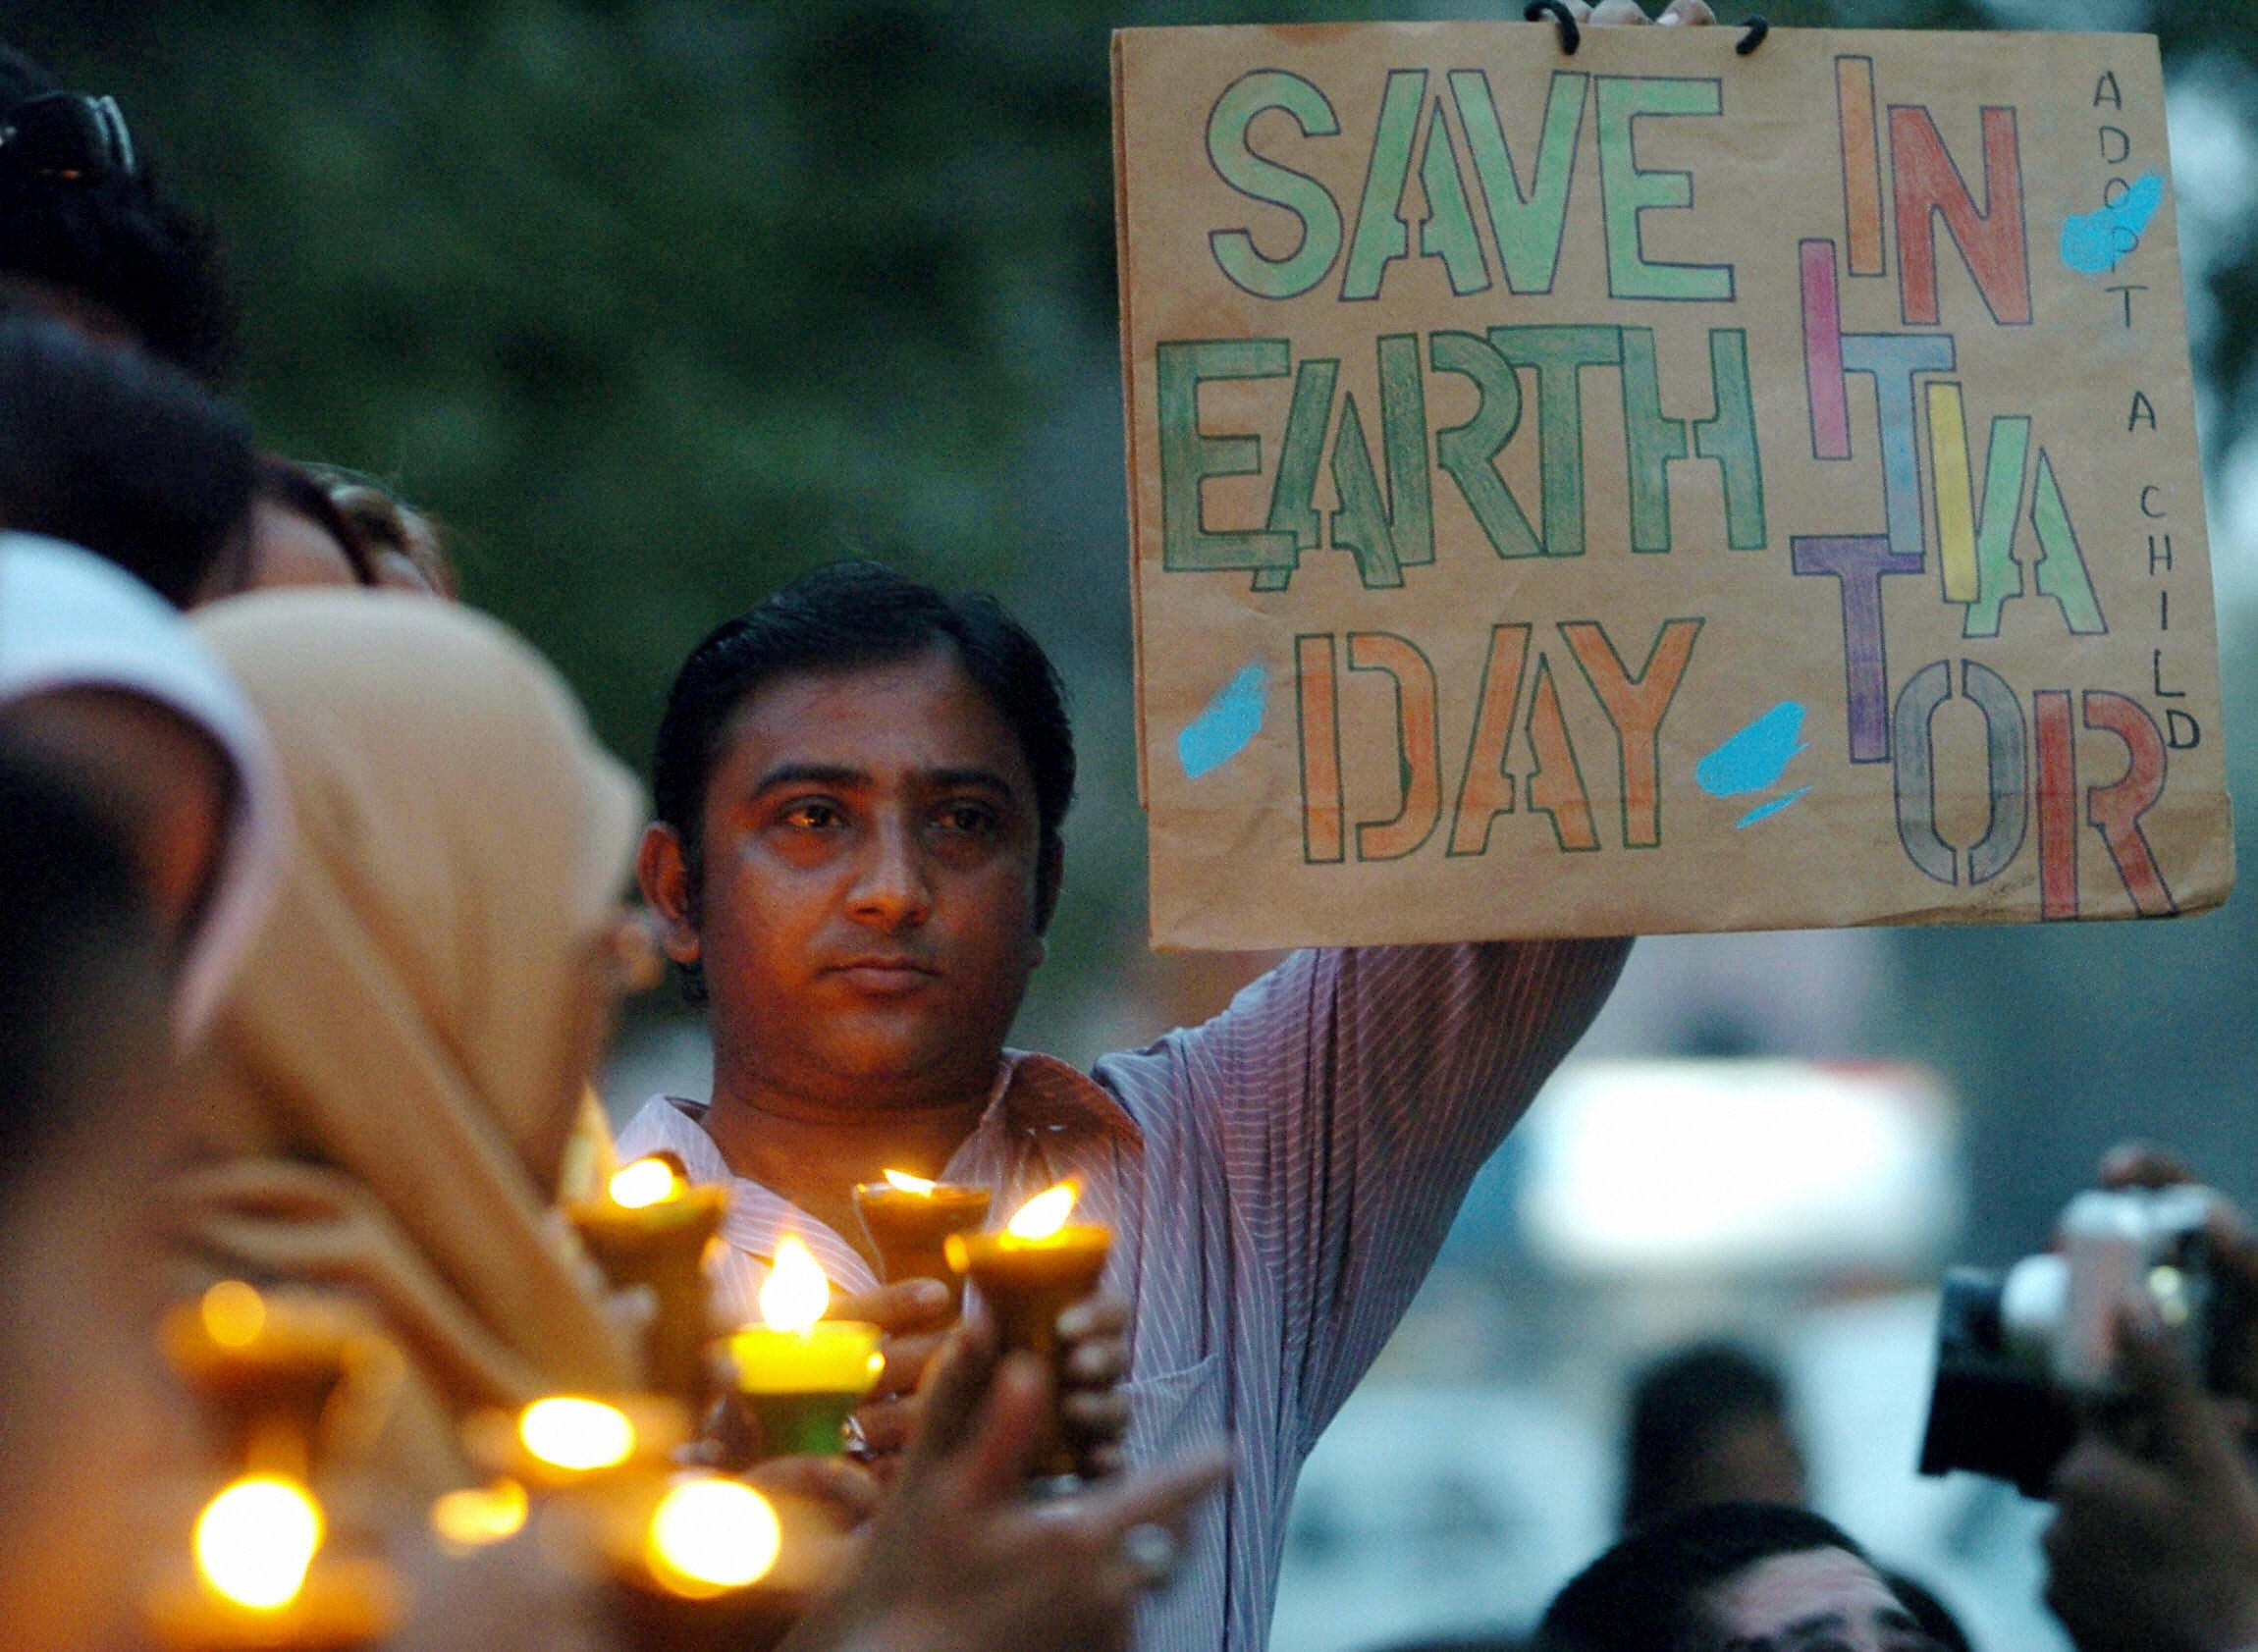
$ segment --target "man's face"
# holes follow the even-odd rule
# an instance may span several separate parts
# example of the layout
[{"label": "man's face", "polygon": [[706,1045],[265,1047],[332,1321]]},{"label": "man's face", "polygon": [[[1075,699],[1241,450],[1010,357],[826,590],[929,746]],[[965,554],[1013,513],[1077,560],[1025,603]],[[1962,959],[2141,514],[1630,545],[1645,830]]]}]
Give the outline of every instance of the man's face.
[{"label": "man's face", "polygon": [[1936,1645],[1869,1565],[1842,1549],[1824,1548],[1772,1557],[1743,1571],[1709,1593],[1707,1604],[1718,1632],[1715,1643],[1726,1652],[1936,1652]]},{"label": "man's face", "polygon": [[952,647],[940,646],[898,664],[780,677],[760,688],[730,721],[705,793],[703,891],[694,935],[677,926],[669,950],[702,965],[710,995],[719,1075],[783,1099],[861,1107],[946,1105],[984,1094],[1042,947],[1037,923],[1039,818],[1033,779],[1014,731],[964,671]]}]

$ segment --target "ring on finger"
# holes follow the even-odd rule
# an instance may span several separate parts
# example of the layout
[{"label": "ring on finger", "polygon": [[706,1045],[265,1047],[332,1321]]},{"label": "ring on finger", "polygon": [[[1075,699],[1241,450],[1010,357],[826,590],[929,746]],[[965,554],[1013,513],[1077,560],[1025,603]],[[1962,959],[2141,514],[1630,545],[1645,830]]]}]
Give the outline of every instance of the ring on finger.
[{"label": "ring on finger", "polygon": [[1155,1588],[1167,1581],[1174,1573],[1181,1559],[1181,1548],[1174,1534],[1162,1524],[1147,1521],[1131,1526],[1123,1533],[1120,1543],[1121,1556],[1142,1588]]}]

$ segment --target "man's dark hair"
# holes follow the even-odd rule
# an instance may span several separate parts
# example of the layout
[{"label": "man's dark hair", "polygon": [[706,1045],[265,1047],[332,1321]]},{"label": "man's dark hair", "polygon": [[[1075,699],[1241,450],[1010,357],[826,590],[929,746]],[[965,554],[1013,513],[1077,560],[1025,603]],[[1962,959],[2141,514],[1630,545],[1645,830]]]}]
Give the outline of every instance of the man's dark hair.
[{"label": "man's dark hair", "polygon": [[[694,900],[702,886],[702,829],[706,790],[731,718],[763,685],[783,675],[844,671],[902,661],[941,644],[951,648],[966,673],[1015,732],[1034,781],[1045,869],[1056,867],[1061,828],[1073,796],[1076,765],[1063,687],[1040,644],[991,597],[981,594],[948,595],[873,561],[836,562],[811,571],[707,635],[692,651],[674,679],[659,732],[653,785],[657,817],[680,837]],[[1047,925],[1056,895],[1055,879],[1048,871],[1038,896],[1038,926]]]},{"label": "man's dark hair", "polygon": [[[162,952],[127,850],[110,826],[51,764],[15,748],[0,735],[0,1186],[14,1185],[98,1097],[72,1092],[86,1049],[114,1032],[115,995],[137,969],[148,988]],[[161,1013],[162,998],[152,994],[143,1008]]]},{"label": "man's dark hair", "polygon": [[44,316],[0,313],[0,525],[76,543],[134,573],[176,606],[186,607],[214,565],[245,545],[255,462],[245,417],[165,363],[125,348],[105,346]]},{"label": "man's dark hair", "polygon": [[[130,332],[142,347],[209,384],[225,383],[235,355],[236,311],[213,231],[160,193],[141,156],[130,170],[112,167],[67,174],[11,160],[0,146],[0,277],[54,290],[62,297],[83,301]],[[60,90],[56,78],[19,51],[0,42],[0,126],[26,104]]]},{"label": "man's dark hair", "polygon": [[1675,1505],[1689,1467],[1713,1445],[1725,1427],[1749,1421],[1787,1422],[1787,1396],[1784,1382],[1775,1367],[1742,1346],[1726,1341],[1701,1341],[1666,1355],[1642,1370],[1634,1383],[1628,1414],[1621,1528],[1628,1531]]},{"label": "man's dark hair", "polygon": [[1695,1509],[1663,1519],[1622,1540],[1567,1584],[1548,1607],[1532,1642],[1532,1652],[1713,1652],[1717,1635],[1705,1613],[1707,1593],[1756,1564],[1779,1556],[1837,1548],[1862,1560],[1865,1554],[1839,1526],[1807,1511],[1775,1505],[1722,1504]]}]

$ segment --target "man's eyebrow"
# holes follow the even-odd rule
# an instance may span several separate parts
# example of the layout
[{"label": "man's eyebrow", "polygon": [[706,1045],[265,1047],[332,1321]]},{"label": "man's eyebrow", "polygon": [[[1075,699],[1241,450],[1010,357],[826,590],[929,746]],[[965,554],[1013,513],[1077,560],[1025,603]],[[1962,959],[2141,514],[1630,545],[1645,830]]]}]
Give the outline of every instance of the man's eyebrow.
[{"label": "man's eyebrow", "polygon": [[1839,1609],[1813,1615],[1791,1623],[1782,1630],[1778,1640],[1791,1652],[1797,1646],[1824,1634],[1841,1634],[1849,1628],[1849,1616]]},{"label": "man's eyebrow", "polygon": [[979,768],[944,768],[930,772],[926,777],[929,783],[938,788],[975,787],[992,789],[1012,796],[1012,787],[1007,778],[995,771]]},{"label": "man's eyebrow", "polygon": [[1909,1632],[1918,1636],[1923,1646],[1935,1648],[1942,1652],[1942,1645],[1926,1629],[1919,1619],[1908,1606],[1897,1604],[1882,1609],[1877,1617],[1877,1626],[1895,1632]]},{"label": "man's eyebrow", "polygon": [[1849,1620],[1843,1612],[1836,1610],[1819,1613],[1791,1623],[1772,1634],[1737,1637],[1727,1644],[1726,1652],[1794,1652],[1794,1648],[1825,1633],[1841,1633],[1849,1627]]},{"label": "man's eyebrow", "polygon": [[846,766],[806,763],[785,763],[771,769],[760,776],[751,794],[759,796],[779,786],[800,784],[813,784],[846,788],[864,787],[870,785],[870,776],[864,772]]}]

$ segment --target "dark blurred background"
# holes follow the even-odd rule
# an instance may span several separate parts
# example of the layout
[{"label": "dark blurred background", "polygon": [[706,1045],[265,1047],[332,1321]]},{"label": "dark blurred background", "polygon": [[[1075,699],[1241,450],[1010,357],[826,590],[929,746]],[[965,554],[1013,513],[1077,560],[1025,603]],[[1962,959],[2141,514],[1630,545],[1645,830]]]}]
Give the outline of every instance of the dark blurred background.
[{"label": "dark blurred background", "polygon": [[[862,551],[953,586],[993,586],[1037,626],[1071,679],[1087,779],[1070,830],[1069,894],[1019,1040],[1082,1059],[1213,1009],[1253,960],[1153,958],[1144,944],[1142,822],[1134,805],[1125,528],[1113,296],[1106,36],[1117,26],[1263,21],[1518,17],[1518,6],[1154,0],[730,4],[694,0],[463,0],[348,5],[312,0],[17,0],[0,29],[82,90],[115,92],[163,177],[221,226],[247,315],[240,387],[269,447],[376,473],[450,524],[470,599],[523,629],[565,669],[615,749],[644,764],[670,671],[705,629],[810,563]],[[2258,1194],[2258,901],[2191,922],[1833,937],[1808,968],[1726,939],[1663,942],[1610,1037],[1626,1054],[1899,1055],[1933,1067],[1958,1100],[1966,1199],[1956,1253],[1996,1261],[2031,1248],[2105,1143],[2134,1131],[2178,1145],[2230,1189]],[[2172,107],[2177,196],[2212,502],[2235,786],[2252,794],[2251,597],[2258,597],[2258,5],[2168,0],[1767,0],[1779,26],[2146,28],[2161,36]],[[661,1005],[633,1029],[661,1071],[697,1079],[695,1039]]]}]

